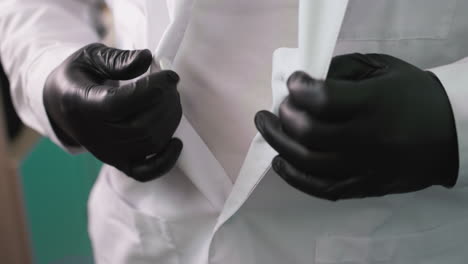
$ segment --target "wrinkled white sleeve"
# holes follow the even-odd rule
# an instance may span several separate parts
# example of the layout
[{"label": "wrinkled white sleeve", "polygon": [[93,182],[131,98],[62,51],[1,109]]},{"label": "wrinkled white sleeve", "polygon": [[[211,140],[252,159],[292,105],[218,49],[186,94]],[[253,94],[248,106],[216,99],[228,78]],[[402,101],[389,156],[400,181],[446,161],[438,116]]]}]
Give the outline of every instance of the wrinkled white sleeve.
[{"label": "wrinkled white sleeve", "polygon": [[89,19],[89,12],[92,7],[91,2],[81,0],[0,0],[0,59],[10,82],[12,100],[19,115],[23,122],[43,135],[48,137],[57,144],[64,147],[57,138],[50,124],[44,108],[42,94],[44,83],[49,73],[67,57],[75,51],[87,44],[98,41],[98,36]]},{"label": "wrinkled white sleeve", "polygon": [[468,187],[468,58],[463,59],[463,60],[447,65],[435,68],[430,70],[437,75],[445,88],[447,93],[453,110],[458,140],[460,166],[458,180],[454,188],[461,188]]}]

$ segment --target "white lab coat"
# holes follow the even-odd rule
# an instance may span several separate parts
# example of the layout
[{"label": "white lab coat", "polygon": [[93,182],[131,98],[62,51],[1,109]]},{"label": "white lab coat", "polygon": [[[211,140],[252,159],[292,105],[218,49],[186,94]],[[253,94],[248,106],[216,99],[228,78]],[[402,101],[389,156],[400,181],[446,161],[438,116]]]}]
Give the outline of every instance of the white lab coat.
[{"label": "white lab coat", "polygon": [[[425,68],[431,68],[444,84],[455,114],[460,154],[460,172],[458,184],[452,189],[433,187],[419,192],[333,203],[307,196],[284,183],[269,167],[275,153],[255,131],[252,120],[256,111],[267,108],[275,110],[286,94],[285,81],[290,73],[295,70],[297,53],[296,49],[279,49],[271,61],[272,54],[278,47],[296,47],[297,25],[297,0],[132,0],[108,0],[114,16],[118,46],[127,49],[148,48],[156,53],[156,60],[167,58],[181,77],[180,89],[186,121],[179,130],[183,133],[184,150],[176,168],[160,179],[147,183],[135,182],[110,166],[104,167],[92,191],[89,203],[89,230],[93,245],[96,263],[165,264],[352,264],[356,263],[401,264],[465,264],[468,258],[468,106],[468,60],[462,61],[468,54],[468,0],[350,0],[335,53],[374,52],[391,54]],[[82,19],[90,5],[83,1],[45,0],[3,0],[0,4],[0,57],[10,78],[14,103],[23,121],[59,144],[46,116],[42,100],[42,87],[49,72],[75,50],[98,39],[89,23]]]}]

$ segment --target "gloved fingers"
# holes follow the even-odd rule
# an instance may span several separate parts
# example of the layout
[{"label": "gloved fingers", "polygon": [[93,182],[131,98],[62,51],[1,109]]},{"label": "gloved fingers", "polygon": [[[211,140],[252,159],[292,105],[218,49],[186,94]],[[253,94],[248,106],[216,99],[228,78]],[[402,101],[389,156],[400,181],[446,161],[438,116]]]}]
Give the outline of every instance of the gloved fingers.
[{"label": "gloved fingers", "polygon": [[365,54],[357,53],[342,55],[334,57],[332,60],[327,79],[336,79],[358,81],[372,77],[385,71],[387,65],[379,59],[373,56]]},{"label": "gloved fingers", "polygon": [[289,78],[287,83],[290,94],[290,98],[297,107],[306,111],[318,120],[329,122],[339,122],[351,119],[356,116],[359,111],[368,106],[369,100],[373,93],[373,89],[369,89],[368,86],[360,86],[359,82],[346,80],[329,79],[322,81],[313,79],[304,72],[296,72]]},{"label": "gloved fingers", "polygon": [[[144,131],[145,134],[152,135],[160,135],[165,134],[174,133],[180,123],[182,115],[182,111],[181,106],[177,106],[179,107],[174,107],[161,109],[157,109],[153,111],[146,112],[129,122],[128,125],[136,130],[140,131]],[[167,131],[167,133],[163,133],[163,131]]]},{"label": "gloved fingers", "polygon": [[256,127],[268,143],[283,157],[294,163],[298,167],[306,170],[312,166],[323,168],[337,168],[336,164],[340,164],[340,158],[337,154],[333,153],[313,152],[284,133],[281,127],[281,124],[278,117],[267,111],[261,111],[256,114],[255,121]]},{"label": "gloved fingers", "polygon": [[145,73],[152,63],[152,54],[148,49],[140,50],[124,50],[108,47],[100,43],[97,43],[86,46],[83,50],[89,53],[89,58],[94,62],[93,65],[105,79],[118,80],[129,80],[137,77]]},{"label": "gloved fingers", "polygon": [[[159,109],[158,107],[153,107],[154,112],[149,109],[145,112],[132,116],[132,119],[128,119],[122,120],[117,123],[109,123],[109,129],[112,134],[114,144],[133,144],[134,141],[145,138],[147,142],[142,142],[144,145],[140,147],[130,147],[130,149],[135,149],[141,159],[141,155],[147,155],[153,153],[157,153],[164,147],[174,134],[180,122],[182,115],[182,111],[180,107],[176,108]],[[143,151],[148,148],[151,151]]]},{"label": "gloved fingers", "polygon": [[107,102],[103,104],[103,110],[110,118],[114,115],[119,118],[127,113],[133,113],[149,106],[161,103],[167,104],[167,101],[171,96],[178,100],[177,84],[179,80],[179,76],[173,71],[161,71],[144,77],[134,82],[119,87],[115,87],[109,90],[105,99]]},{"label": "gloved fingers", "polygon": [[353,123],[349,121],[341,122],[343,123],[331,122],[324,122],[316,119],[305,111],[296,107],[288,96],[279,107],[279,116],[284,132],[295,140],[309,148],[318,151],[334,151],[348,149],[352,146],[353,142],[352,137],[354,132],[352,128]]},{"label": "gloved fingers", "polygon": [[[107,135],[107,139],[95,138],[93,142],[84,142],[90,146],[88,150],[96,156],[104,159],[101,161],[111,164],[107,159],[109,157],[119,157],[120,160],[140,160],[149,155],[157,152],[164,148],[167,143],[164,145],[158,145],[152,137],[153,136],[141,134],[137,135],[132,135],[127,138],[117,138],[113,135]],[[116,154],[116,149],[121,150]]]},{"label": "gloved fingers", "polygon": [[[387,185],[387,184],[382,183],[381,179],[375,179],[360,175],[349,179],[336,185],[334,190],[340,200],[345,199],[358,199],[372,197],[380,197],[386,195],[390,193],[397,193],[402,190],[401,181],[396,181]],[[418,191],[417,190],[407,190],[410,191]]]},{"label": "gloved fingers", "polygon": [[326,200],[335,201],[346,198],[347,192],[350,186],[354,186],[361,179],[353,178],[333,179],[324,175],[309,173],[305,173],[297,168],[286,160],[278,156],[272,161],[272,166],[275,172],[287,183],[293,187],[309,195]]},{"label": "gloved fingers", "polygon": [[154,102],[154,98],[160,98],[164,93],[169,92],[175,92],[179,81],[179,76],[174,71],[168,70],[157,72],[144,77],[139,79],[136,81],[122,86],[117,88],[109,95],[115,98],[114,100],[120,99],[124,102],[131,105],[134,104],[138,104],[145,100],[147,101]]},{"label": "gloved fingers", "polygon": [[[156,103],[150,105],[146,108],[134,113],[130,112],[126,113],[119,122],[131,128],[138,129],[142,129],[153,134],[161,129],[173,131],[179,125],[182,115],[182,107],[180,101],[178,92],[167,94],[166,99],[165,97],[166,102],[158,104]],[[154,132],[152,128],[155,128]]]},{"label": "gloved fingers", "polygon": [[154,141],[151,136],[146,135],[139,138],[135,138],[126,142],[119,141],[115,143],[114,147],[119,147],[118,149],[125,150],[123,154],[132,162],[131,164],[133,165],[133,161],[139,161],[152,154],[160,152],[165,146],[163,142],[159,141]]},{"label": "gloved fingers", "polygon": [[134,179],[141,182],[145,182],[153,180],[158,178],[169,172],[175,165],[179,157],[183,147],[183,144],[181,140],[177,138],[173,138],[166,146],[162,151],[151,156],[145,159],[138,161],[131,162],[129,170],[127,174]]},{"label": "gloved fingers", "polygon": [[[125,128],[119,128],[119,131],[113,130],[109,131],[105,134],[102,135],[102,137],[107,137],[108,139],[112,136],[112,140],[109,140],[109,147],[113,149],[118,146],[123,149],[128,149],[130,147],[141,153],[145,149],[149,149],[153,150],[151,146],[148,145],[149,142],[151,142],[151,135],[149,135],[142,130],[139,131]],[[141,142],[138,144],[136,143]]]}]

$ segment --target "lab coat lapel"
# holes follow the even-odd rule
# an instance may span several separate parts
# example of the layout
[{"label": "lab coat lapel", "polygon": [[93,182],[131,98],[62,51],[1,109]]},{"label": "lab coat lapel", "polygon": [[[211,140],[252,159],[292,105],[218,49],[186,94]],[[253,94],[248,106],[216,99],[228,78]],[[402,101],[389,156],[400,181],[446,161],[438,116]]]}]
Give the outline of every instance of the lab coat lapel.
[{"label": "lab coat lapel", "polygon": [[[147,36],[149,36],[148,43],[148,47],[153,47],[154,56],[158,61],[163,58],[164,58],[172,62],[176,56],[180,46],[184,37],[185,31],[190,19],[195,0],[162,1],[152,0],[146,0],[147,6],[147,10],[168,10],[169,12],[167,16],[162,15],[165,12],[159,12],[157,17],[153,14],[147,14],[148,28]],[[162,34],[154,34],[153,30],[164,29]]]},{"label": "lab coat lapel", "polygon": [[[270,164],[272,160],[277,154],[258,132],[252,142],[245,160],[232,191],[227,200],[224,209],[219,218],[216,229],[220,227],[225,222],[242,206],[247,199],[271,168]],[[286,83],[287,78],[298,68],[297,57],[297,49],[280,48],[276,50],[273,56],[273,67],[272,84],[273,102],[271,110],[273,113],[278,114],[278,110],[281,103],[288,94]]]},{"label": "lab coat lapel", "polygon": [[[229,177],[223,168],[185,116],[182,116],[180,124],[173,137],[180,138],[183,142],[184,146],[176,166],[185,174],[200,191],[217,211],[221,211],[233,185]],[[186,19],[175,19],[168,16],[167,23],[172,23],[162,35],[162,39],[159,42],[150,38],[148,46],[153,47],[154,55],[153,64],[150,71],[157,71],[163,69],[171,69],[171,66],[183,37],[190,12],[192,8],[193,0],[188,0],[184,2],[172,7],[172,9],[181,9],[176,12],[171,12],[179,15]],[[161,8],[167,8],[167,1],[159,1],[147,0],[148,10],[157,10]],[[149,28],[162,22],[154,20],[154,16],[148,15]]]},{"label": "lab coat lapel", "polygon": [[177,165],[181,170],[203,194],[209,201],[215,209],[221,211],[224,206],[227,197],[232,188],[232,183],[221,165],[186,118],[183,116],[179,126],[174,136],[180,138],[184,143],[184,147],[178,161]]},{"label": "lab coat lapel", "polygon": [[[183,172],[208,200],[215,210],[220,211],[223,209],[226,200],[231,190],[233,185],[229,177],[219,162],[184,115],[182,116],[179,126],[175,132],[174,137],[181,139],[184,145],[183,149],[177,162],[177,167]],[[153,61],[151,71],[157,71],[161,69],[160,64],[167,64],[163,69],[171,69],[169,60],[162,58],[160,62]]]},{"label": "lab coat lapel", "polygon": [[[263,138],[257,133],[251,145],[248,153],[232,191],[227,200],[223,211],[218,220],[217,229],[232,216],[237,212],[264,177],[271,168],[271,161],[277,153],[273,150]],[[300,51],[296,49],[281,48],[276,50],[273,56],[273,64],[272,87],[273,102],[271,109],[273,113],[278,114],[278,110],[281,103],[288,94],[286,83],[287,79],[294,71],[301,70],[302,66],[299,56]],[[329,60],[328,56],[331,56],[337,40],[335,35],[327,35],[319,45],[312,46],[314,50],[309,54],[317,54],[325,61]],[[303,25],[312,26],[310,22],[321,23],[325,23],[334,27],[334,22],[329,19],[331,17],[322,17],[321,19],[309,20]],[[316,7],[325,10],[316,10],[315,14],[329,13],[331,5],[317,3]],[[335,18],[341,26],[341,22],[344,18],[347,1],[341,12],[337,12]]]}]

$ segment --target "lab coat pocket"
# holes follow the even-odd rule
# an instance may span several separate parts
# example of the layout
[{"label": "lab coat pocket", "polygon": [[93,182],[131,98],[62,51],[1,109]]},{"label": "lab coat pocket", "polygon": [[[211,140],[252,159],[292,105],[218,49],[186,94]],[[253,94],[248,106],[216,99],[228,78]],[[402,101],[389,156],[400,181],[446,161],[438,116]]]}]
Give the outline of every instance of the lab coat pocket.
[{"label": "lab coat pocket", "polygon": [[339,38],[343,40],[390,40],[413,39],[444,39],[448,37],[455,12],[457,0],[393,0],[389,1],[383,0],[350,0],[346,13],[342,29]]},{"label": "lab coat pocket", "polygon": [[94,187],[89,200],[89,231],[93,245],[96,263],[125,264],[131,263],[136,264],[158,263],[171,264],[178,264],[179,262],[169,228],[169,224],[163,219],[145,214],[133,208],[113,190],[106,177],[101,177],[106,175],[101,175]]},{"label": "lab coat pocket", "polygon": [[468,240],[467,233],[468,219],[463,219],[454,223],[449,223],[424,231],[407,234],[380,236],[376,235],[372,236],[347,236],[331,235],[317,239],[315,251],[315,264],[412,264],[416,263],[433,264],[447,263],[456,264],[466,263],[468,257],[468,253],[466,247]]}]

